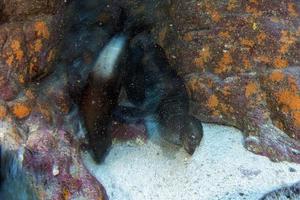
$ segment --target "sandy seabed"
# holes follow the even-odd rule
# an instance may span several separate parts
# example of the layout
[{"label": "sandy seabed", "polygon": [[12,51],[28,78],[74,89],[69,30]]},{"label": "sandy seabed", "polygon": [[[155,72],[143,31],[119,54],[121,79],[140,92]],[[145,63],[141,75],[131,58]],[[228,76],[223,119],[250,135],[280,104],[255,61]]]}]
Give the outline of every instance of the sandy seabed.
[{"label": "sandy seabed", "polygon": [[170,144],[160,138],[154,123],[147,123],[148,131],[153,134],[146,143],[132,141],[128,142],[118,142],[114,144],[103,164],[97,165],[93,162],[90,156],[86,154],[83,155],[85,164],[90,171],[105,187],[108,195],[111,200],[201,200],[256,200],[263,196],[265,193],[284,185],[289,185],[300,180],[300,164],[284,162],[277,163],[271,162],[268,158],[254,154],[246,150],[243,146],[243,136],[241,132],[235,128],[210,124],[204,124],[204,136],[199,147],[196,151],[193,156],[189,156],[183,149]]}]

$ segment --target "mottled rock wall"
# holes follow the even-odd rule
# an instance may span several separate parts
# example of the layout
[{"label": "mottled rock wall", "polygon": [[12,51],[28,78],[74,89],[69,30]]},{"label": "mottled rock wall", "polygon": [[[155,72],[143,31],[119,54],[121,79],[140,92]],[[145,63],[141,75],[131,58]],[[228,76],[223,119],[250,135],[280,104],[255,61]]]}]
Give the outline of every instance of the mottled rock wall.
[{"label": "mottled rock wall", "polygon": [[167,51],[170,59],[181,75],[185,77],[190,93],[193,106],[192,113],[207,122],[212,122],[235,126],[246,133],[246,147],[253,152],[268,156],[275,160],[286,160],[300,162],[300,35],[300,2],[295,0],[273,1],[261,1],[257,0],[245,1],[228,0],[218,1],[175,1],[170,2],[169,11],[169,20],[160,24],[160,31],[156,34],[159,42]]},{"label": "mottled rock wall", "polygon": [[39,199],[106,199],[105,191],[100,184],[87,170],[81,162],[78,141],[74,139],[74,132],[78,131],[78,115],[76,108],[71,107],[64,66],[59,64],[60,44],[64,34],[64,13],[68,4],[61,0],[1,0],[0,5],[0,131],[0,139],[2,147],[18,152],[24,152],[23,159],[23,170],[29,173],[35,190]]}]

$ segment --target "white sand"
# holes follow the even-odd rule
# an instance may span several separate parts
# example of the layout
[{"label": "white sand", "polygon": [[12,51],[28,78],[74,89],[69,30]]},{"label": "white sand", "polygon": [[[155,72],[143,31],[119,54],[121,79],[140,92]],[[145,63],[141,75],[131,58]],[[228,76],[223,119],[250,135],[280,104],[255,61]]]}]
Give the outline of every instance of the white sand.
[{"label": "white sand", "polygon": [[[276,163],[271,162],[268,158],[256,155],[246,150],[243,146],[243,136],[239,130],[229,127],[208,124],[204,124],[204,136],[200,146],[192,157],[185,153],[184,150],[164,142],[155,133],[146,144],[140,144],[131,142],[115,143],[104,163],[100,165],[94,164],[89,156],[84,156],[85,162],[89,169],[105,187],[111,200],[195,200],[256,200],[267,192],[283,185],[290,184],[300,180],[300,165],[286,162]],[[152,128],[151,132],[155,132],[155,127],[151,124],[147,124]]]}]

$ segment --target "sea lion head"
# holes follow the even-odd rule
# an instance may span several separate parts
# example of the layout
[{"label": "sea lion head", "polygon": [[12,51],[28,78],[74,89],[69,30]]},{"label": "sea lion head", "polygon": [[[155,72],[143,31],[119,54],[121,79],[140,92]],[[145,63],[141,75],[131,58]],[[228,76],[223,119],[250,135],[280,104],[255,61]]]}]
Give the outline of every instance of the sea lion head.
[{"label": "sea lion head", "polygon": [[185,126],[181,131],[181,138],[182,144],[185,150],[192,156],[196,149],[199,145],[203,136],[203,129],[202,125],[200,121],[194,117],[191,116],[187,118],[187,122]]}]

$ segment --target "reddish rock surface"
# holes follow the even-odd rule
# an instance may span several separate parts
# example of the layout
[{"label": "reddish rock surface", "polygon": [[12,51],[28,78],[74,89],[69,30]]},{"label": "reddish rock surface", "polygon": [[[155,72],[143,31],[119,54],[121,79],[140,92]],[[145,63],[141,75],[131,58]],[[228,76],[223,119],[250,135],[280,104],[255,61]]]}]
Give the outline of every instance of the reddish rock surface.
[{"label": "reddish rock surface", "polygon": [[23,169],[31,174],[32,186],[36,191],[39,199],[59,200],[70,199],[80,199],[93,200],[107,199],[105,190],[102,186],[88,171],[84,166],[80,157],[79,144],[75,136],[78,128],[79,119],[76,108],[72,107],[66,84],[66,74],[58,69],[53,73],[56,68],[55,62],[64,30],[62,12],[67,4],[59,0],[44,1],[40,0],[5,0],[0,2],[0,111],[0,137],[1,145],[10,150],[21,150],[24,146]]},{"label": "reddish rock surface", "polygon": [[[101,185],[87,170],[81,161],[79,147],[77,143],[70,134],[62,130],[56,130],[38,129],[32,133],[31,133],[26,143],[26,150],[23,163],[24,167],[37,176],[41,176],[42,181],[38,181],[39,186],[44,185],[38,192],[41,199],[106,199],[107,197],[104,189]],[[46,184],[42,185],[44,180],[47,180]]]},{"label": "reddish rock surface", "polygon": [[146,131],[146,127],[144,123],[130,124],[124,124],[117,122],[113,122],[112,125],[111,130],[113,139],[122,140],[126,141],[127,140],[131,140],[135,139],[136,140],[140,140],[144,142],[147,140],[148,136],[147,132]]}]

